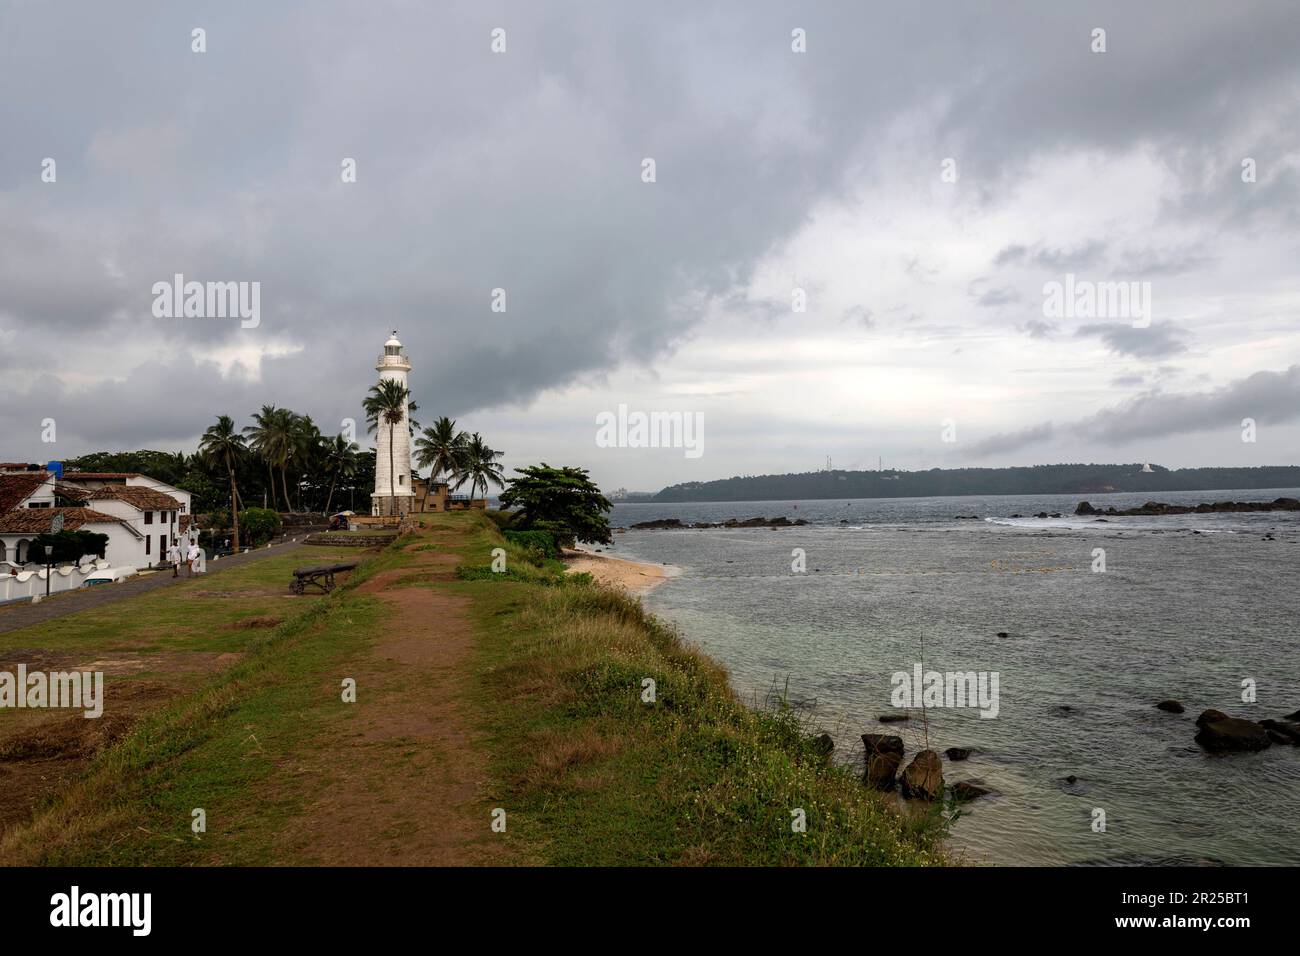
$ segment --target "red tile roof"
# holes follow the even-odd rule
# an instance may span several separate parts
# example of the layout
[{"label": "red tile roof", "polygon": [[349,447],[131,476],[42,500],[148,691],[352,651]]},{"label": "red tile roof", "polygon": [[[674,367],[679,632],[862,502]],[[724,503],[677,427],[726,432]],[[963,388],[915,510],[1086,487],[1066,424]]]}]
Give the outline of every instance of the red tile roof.
[{"label": "red tile roof", "polygon": [[35,492],[50,476],[45,472],[32,472],[20,474],[0,474],[0,513],[17,507],[25,499]]},{"label": "red tile roof", "polygon": [[64,498],[81,502],[88,500],[90,493],[87,489],[81,488],[74,485],[69,485],[60,481],[56,481],[55,490],[58,497]]},{"label": "red tile roof", "polygon": [[49,533],[53,519],[56,514],[64,514],[64,530],[76,530],[87,524],[122,523],[120,518],[87,508],[26,508],[17,509],[0,514],[0,533],[11,534],[32,534]]},{"label": "red tile roof", "polygon": [[87,496],[91,500],[102,500],[113,499],[123,501],[142,511],[163,510],[178,510],[181,504],[176,498],[153,489],[137,486],[112,486],[93,491]]},{"label": "red tile roof", "polygon": [[83,472],[71,472],[65,472],[63,478],[70,481],[81,480],[108,480],[125,479],[135,477],[143,477],[138,473],[105,473]]}]

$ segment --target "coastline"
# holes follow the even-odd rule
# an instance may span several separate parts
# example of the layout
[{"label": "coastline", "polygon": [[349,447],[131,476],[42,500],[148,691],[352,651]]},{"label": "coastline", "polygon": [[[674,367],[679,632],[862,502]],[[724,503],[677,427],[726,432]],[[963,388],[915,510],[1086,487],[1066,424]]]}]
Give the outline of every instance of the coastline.
[{"label": "coastline", "polygon": [[563,549],[562,556],[568,573],[589,573],[598,583],[619,588],[634,596],[642,596],[668,579],[680,574],[680,569],[673,566],[637,561],[596,552],[583,548]]}]

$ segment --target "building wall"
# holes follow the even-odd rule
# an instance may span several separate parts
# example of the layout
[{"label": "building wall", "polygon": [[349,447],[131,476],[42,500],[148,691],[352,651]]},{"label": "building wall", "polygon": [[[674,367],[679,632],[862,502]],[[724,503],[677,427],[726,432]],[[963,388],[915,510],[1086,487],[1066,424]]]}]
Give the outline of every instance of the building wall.
[{"label": "building wall", "polygon": [[[138,541],[127,529],[116,523],[88,523],[77,529],[108,535],[104,560],[111,565],[143,567],[143,542]],[[0,536],[3,547],[5,564],[0,566],[0,573],[8,574],[8,564],[20,564],[18,557],[28,550],[26,546],[38,535],[34,533],[6,533]],[[25,554],[28,563],[39,564],[43,556],[34,554]]]},{"label": "building wall", "polygon": [[176,513],[169,511],[167,521],[160,521],[161,511],[152,511],[153,521],[149,524],[144,523],[144,513],[126,502],[113,499],[102,499],[94,502],[95,509],[123,520],[140,535],[149,539],[149,546],[119,525],[86,525],[86,529],[110,534],[110,558],[114,565],[130,565],[140,568],[160,563],[166,559],[167,543],[180,532]]}]

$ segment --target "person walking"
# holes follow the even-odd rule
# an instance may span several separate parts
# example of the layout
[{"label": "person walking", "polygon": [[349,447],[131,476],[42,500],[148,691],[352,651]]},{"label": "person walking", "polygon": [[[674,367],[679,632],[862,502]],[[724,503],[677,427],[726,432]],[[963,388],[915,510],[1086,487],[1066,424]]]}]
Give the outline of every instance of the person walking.
[{"label": "person walking", "polygon": [[178,539],[173,538],[167,553],[167,559],[172,565],[174,578],[179,576],[178,570],[182,559],[182,554]]},{"label": "person walking", "polygon": [[187,557],[189,572],[192,577],[194,573],[195,562],[201,558],[201,551],[199,547],[196,543],[191,543],[189,547]]}]

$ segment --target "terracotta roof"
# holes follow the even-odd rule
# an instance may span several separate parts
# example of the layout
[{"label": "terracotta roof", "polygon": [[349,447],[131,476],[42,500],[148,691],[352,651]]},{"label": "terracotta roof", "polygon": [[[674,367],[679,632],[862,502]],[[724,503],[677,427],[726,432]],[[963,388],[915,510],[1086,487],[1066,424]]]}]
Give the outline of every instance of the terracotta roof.
[{"label": "terracotta roof", "polygon": [[0,514],[0,533],[40,534],[49,532],[55,514],[64,514],[64,530],[76,530],[87,524],[122,523],[120,518],[87,508],[28,508],[13,510]]},{"label": "terracotta roof", "polygon": [[0,475],[0,513],[17,507],[26,498],[35,492],[50,476],[45,472],[32,472],[20,474],[6,474]]},{"label": "terracotta roof", "polygon": [[138,473],[105,473],[83,472],[65,472],[64,479],[69,481],[82,480],[96,480],[125,479],[133,477],[143,477]]},{"label": "terracotta roof", "polygon": [[71,500],[84,501],[88,500],[90,492],[86,489],[64,483],[60,481],[56,481],[55,490],[58,497],[66,498]]},{"label": "terracotta roof", "polygon": [[87,497],[91,500],[101,500],[112,499],[124,501],[142,511],[161,510],[178,510],[181,504],[176,498],[153,489],[136,486],[114,486],[92,491]]}]

